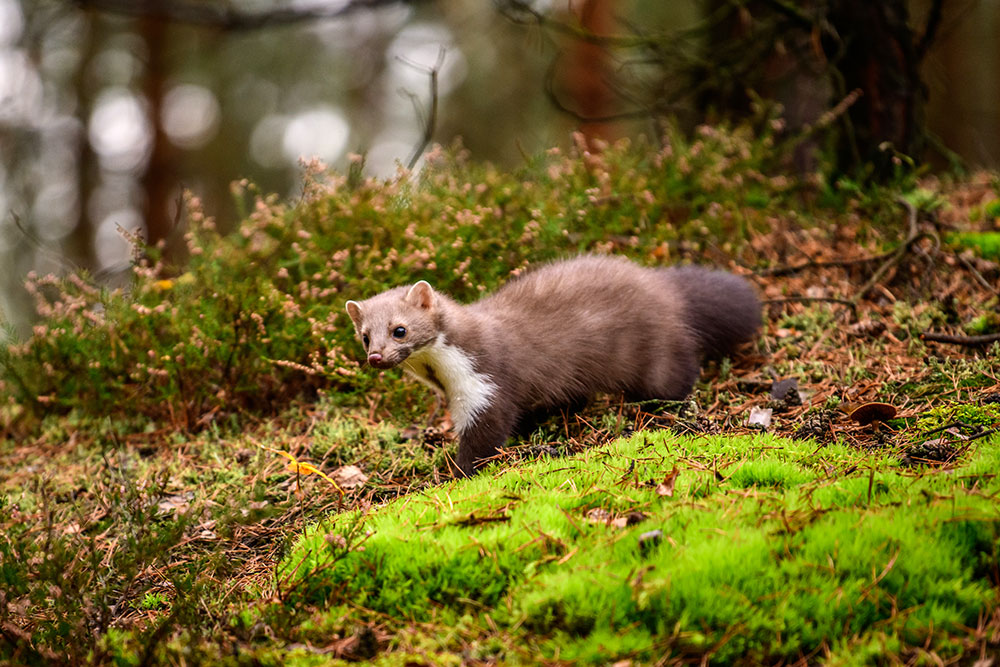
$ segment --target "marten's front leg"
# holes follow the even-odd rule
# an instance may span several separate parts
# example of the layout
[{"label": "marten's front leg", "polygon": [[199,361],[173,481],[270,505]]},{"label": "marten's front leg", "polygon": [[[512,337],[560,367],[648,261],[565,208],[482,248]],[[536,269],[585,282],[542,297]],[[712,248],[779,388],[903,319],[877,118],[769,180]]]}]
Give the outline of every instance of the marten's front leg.
[{"label": "marten's front leg", "polygon": [[465,476],[470,476],[496,454],[509,438],[516,420],[516,414],[506,406],[492,406],[481,414],[459,434],[459,444],[457,458],[458,467]]}]

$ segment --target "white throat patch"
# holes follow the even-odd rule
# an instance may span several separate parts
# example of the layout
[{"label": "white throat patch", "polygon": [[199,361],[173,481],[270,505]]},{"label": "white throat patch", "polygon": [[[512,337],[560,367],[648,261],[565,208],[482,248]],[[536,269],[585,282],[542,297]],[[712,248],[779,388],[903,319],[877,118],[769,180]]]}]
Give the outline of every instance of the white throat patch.
[{"label": "white throat patch", "polygon": [[[443,334],[439,334],[436,340],[431,344],[414,353],[401,365],[419,380],[436,390],[444,389],[454,425],[460,434],[472,424],[476,416],[486,409],[498,388],[488,375],[477,373],[474,369],[472,358],[461,349],[445,342]],[[433,381],[432,376],[439,382],[440,386]]]}]

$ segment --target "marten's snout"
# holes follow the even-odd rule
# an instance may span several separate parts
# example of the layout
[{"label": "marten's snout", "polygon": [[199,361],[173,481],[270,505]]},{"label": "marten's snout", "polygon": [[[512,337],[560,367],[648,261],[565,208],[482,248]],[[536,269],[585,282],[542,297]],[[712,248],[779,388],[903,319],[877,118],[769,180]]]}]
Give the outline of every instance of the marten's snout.
[{"label": "marten's snout", "polygon": [[394,367],[398,361],[390,358],[386,358],[381,352],[370,352],[368,355],[367,360],[370,365],[376,368],[387,369]]},{"label": "marten's snout", "polygon": [[373,352],[368,355],[368,362],[371,366],[382,369],[392,368],[395,364],[391,360],[387,359],[380,353],[376,352]]}]

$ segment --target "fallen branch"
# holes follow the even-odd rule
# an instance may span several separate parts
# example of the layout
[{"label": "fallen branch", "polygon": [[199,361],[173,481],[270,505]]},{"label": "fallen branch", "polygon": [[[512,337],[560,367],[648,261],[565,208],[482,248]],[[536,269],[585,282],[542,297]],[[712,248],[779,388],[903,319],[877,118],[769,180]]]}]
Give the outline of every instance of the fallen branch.
[{"label": "fallen branch", "polygon": [[920,334],[920,338],[926,341],[968,346],[981,346],[988,345],[995,342],[1000,341],[1000,333],[982,335],[968,336],[953,335],[941,333],[929,332],[924,332]]},{"label": "fallen branch", "polygon": [[897,200],[908,211],[909,217],[907,238],[894,250],[888,258],[874,273],[852,300],[857,303],[874,287],[879,283],[888,271],[898,265],[904,257],[916,243],[925,238],[937,239],[935,234],[927,232],[920,232],[918,224],[918,216],[916,208],[911,203],[904,199]]},{"label": "fallen branch", "polygon": [[986,437],[1000,432],[1000,428],[994,428],[992,429],[984,430],[970,436],[969,435],[968,441],[971,441]]},{"label": "fallen branch", "polygon": [[791,275],[813,268],[845,267],[876,262],[883,262],[873,275],[851,302],[855,304],[877,284],[889,269],[898,264],[913,245],[925,238],[937,239],[935,234],[928,232],[920,232],[917,223],[917,212],[914,206],[904,199],[898,200],[907,210],[909,214],[909,224],[907,237],[901,245],[887,252],[870,257],[833,260],[811,260],[794,265],[781,266],[757,271],[756,275],[763,277],[777,277]]},{"label": "fallen branch", "polygon": [[920,434],[921,437],[926,437],[933,434],[948,430],[957,426],[962,426],[968,428],[972,426],[961,421],[954,421],[944,425],[925,431]]}]

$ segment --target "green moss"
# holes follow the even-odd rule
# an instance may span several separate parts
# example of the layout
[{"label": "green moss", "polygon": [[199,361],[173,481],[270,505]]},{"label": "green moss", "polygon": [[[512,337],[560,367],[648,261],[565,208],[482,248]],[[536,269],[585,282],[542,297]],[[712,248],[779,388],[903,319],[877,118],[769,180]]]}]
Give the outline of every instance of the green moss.
[{"label": "green moss", "polygon": [[[764,437],[690,439],[658,433],[632,437],[572,458],[536,462],[519,469],[437,487],[393,503],[369,516],[339,515],[306,531],[281,568],[286,576],[303,578],[305,600],[333,605],[346,600],[403,621],[449,623],[468,615],[534,638],[548,655],[595,664],[631,656],[704,654],[719,662],[792,659],[852,637],[875,644],[929,645],[949,656],[957,650],[947,639],[996,604],[987,569],[996,563],[1000,519],[989,496],[1000,488],[994,477],[984,478],[974,494],[955,480],[959,475],[928,472],[915,477],[888,456],[868,459],[860,469],[858,452],[834,445],[817,455],[814,445]],[[994,464],[999,447],[995,440],[965,463],[969,471]],[[676,466],[679,470],[673,496],[658,495],[655,484]],[[640,546],[641,534],[661,530],[663,539]],[[630,526],[623,518],[630,514],[641,519]]]},{"label": "green moss", "polygon": [[985,220],[992,221],[1000,219],[1000,199],[994,199],[984,205],[983,212],[983,216]]},{"label": "green moss", "polygon": [[986,428],[992,428],[1000,426],[1000,404],[994,403],[985,403],[980,405],[970,404],[950,404],[933,408],[919,418],[916,425],[919,433],[928,430],[954,422],[961,422],[969,426],[978,426]]},{"label": "green moss", "polygon": [[983,258],[996,260],[1000,258],[1000,232],[989,231],[987,232],[954,232],[947,235],[947,241],[952,244],[962,248],[970,248],[978,255]]},{"label": "green moss", "polygon": [[[1000,313],[993,311],[986,311],[977,316],[965,324],[964,328],[966,332],[971,335],[980,335],[993,333],[1000,330]],[[991,304],[983,304],[987,309]],[[994,299],[993,307],[995,308],[996,304]]]}]

